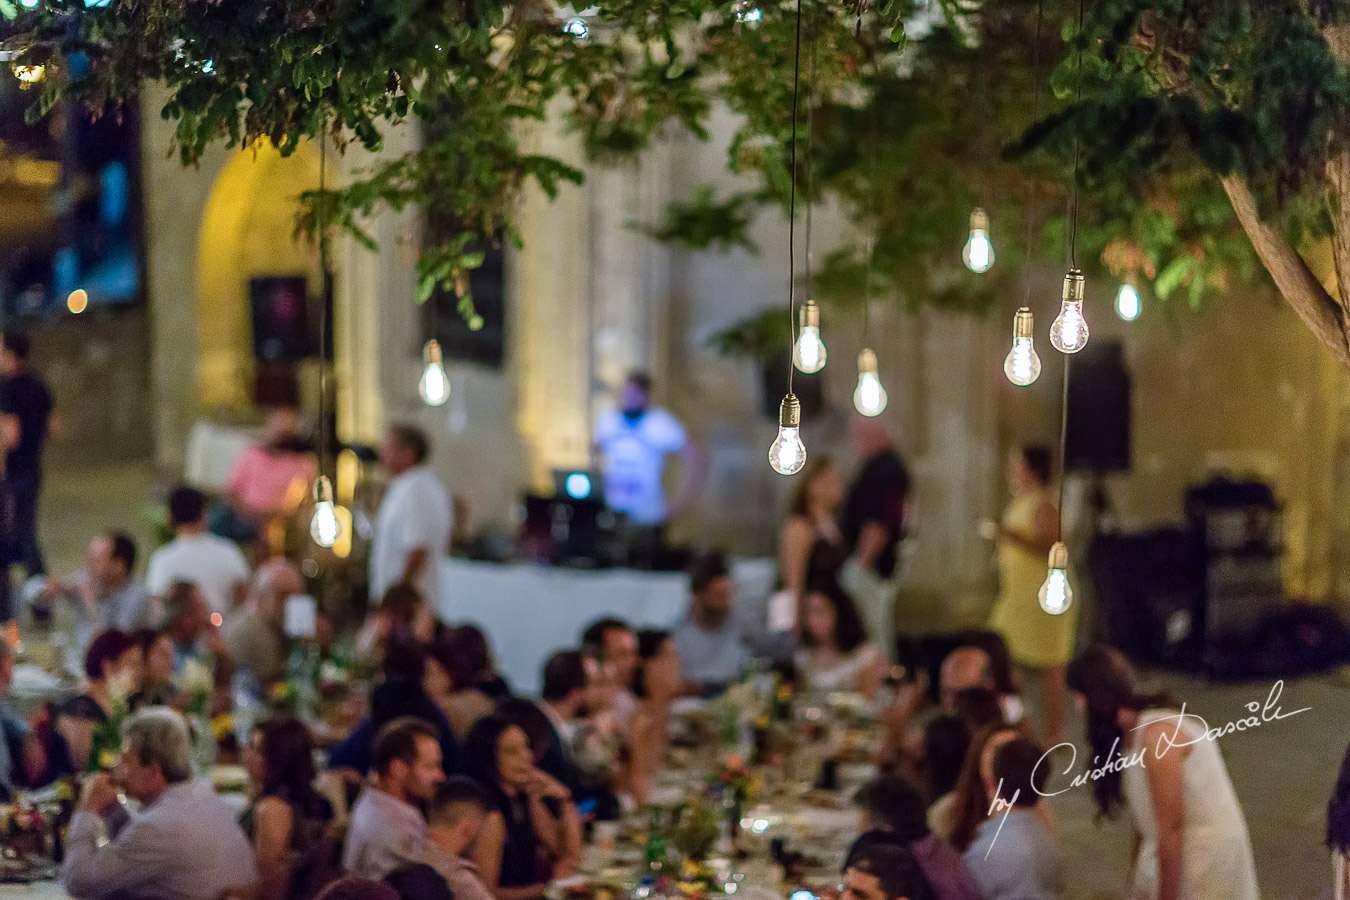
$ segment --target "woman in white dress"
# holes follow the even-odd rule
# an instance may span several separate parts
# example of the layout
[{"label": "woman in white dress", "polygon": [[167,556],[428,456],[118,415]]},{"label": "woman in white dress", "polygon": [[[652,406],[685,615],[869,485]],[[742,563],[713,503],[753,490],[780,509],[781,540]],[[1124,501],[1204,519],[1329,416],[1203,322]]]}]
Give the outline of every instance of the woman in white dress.
[{"label": "woman in white dress", "polygon": [[1333,900],[1350,900],[1350,751],[1348,749],[1341,766],[1335,792],[1328,806],[1327,842],[1332,854],[1333,876]]},{"label": "woman in white dress", "polygon": [[[1092,760],[1079,760],[1080,769],[1102,776],[1091,782],[1100,813],[1111,818],[1127,807],[1135,827],[1137,843],[1129,900],[1258,900],[1258,890],[1248,829],[1217,744],[1205,738],[1206,725],[1191,711],[1180,717],[1180,705],[1164,695],[1143,695],[1136,690],[1134,673],[1122,655],[1112,648],[1096,644],[1069,665],[1068,683],[1085,707]],[[1097,771],[1116,759],[1124,760],[1109,771]]]},{"label": "woman in white dress", "polygon": [[804,614],[799,630],[800,647],[793,657],[799,683],[806,690],[827,692],[834,691],[861,693],[868,700],[874,698],[885,677],[886,664],[878,650],[866,641],[865,630],[855,604],[837,582],[827,581],[809,587],[805,595]]}]

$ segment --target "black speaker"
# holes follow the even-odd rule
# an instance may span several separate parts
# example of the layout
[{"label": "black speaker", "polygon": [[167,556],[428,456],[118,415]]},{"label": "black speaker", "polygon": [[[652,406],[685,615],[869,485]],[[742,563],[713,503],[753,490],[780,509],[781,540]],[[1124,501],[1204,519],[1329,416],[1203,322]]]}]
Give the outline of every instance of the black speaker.
[{"label": "black speaker", "polygon": [[1128,471],[1131,465],[1131,382],[1124,360],[1122,346],[1119,342],[1095,341],[1071,358],[1067,411],[1066,468],[1101,472]]},{"label": "black speaker", "polygon": [[269,276],[249,279],[249,291],[253,330],[255,356],[261,363],[283,363],[300,361],[312,352],[306,280],[304,276]]}]

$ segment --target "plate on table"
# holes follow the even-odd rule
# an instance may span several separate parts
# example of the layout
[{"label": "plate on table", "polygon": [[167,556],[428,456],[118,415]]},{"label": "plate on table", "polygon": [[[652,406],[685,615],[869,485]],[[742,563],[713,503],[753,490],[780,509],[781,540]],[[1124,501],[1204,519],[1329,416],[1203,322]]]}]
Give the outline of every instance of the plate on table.
[{"label": "plate on table", "polygon": [[214,790],[218,793],[242,793],[248,787],[248,775],[244,767],[236,765],[217,765],[211,767],[208,772],[208,776]]}]

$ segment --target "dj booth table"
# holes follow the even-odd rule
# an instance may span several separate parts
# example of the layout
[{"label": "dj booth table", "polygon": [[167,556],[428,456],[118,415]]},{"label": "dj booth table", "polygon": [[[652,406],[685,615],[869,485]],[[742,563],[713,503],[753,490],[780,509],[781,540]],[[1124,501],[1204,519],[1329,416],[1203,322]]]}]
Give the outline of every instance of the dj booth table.
[{"label": "dj booth table", "polygon": [[[672,628],[686,616],[690,599],[687,575],[679,572],[649,572],[623,569],[589,570],[545,567],[531,564],[503,564],[449,558],[442,560],[441,594],[437,603],[437,614],[445,622],[474,624],[485,632],[499,671],[517,692],[531,694],[539,692],[542,665],[553,651],[576,646],[585,627],[601,617],[615,616],[639,628]],[[776,566],[771,559],[742,559],[732,563],[737,617],[764,622]]]}]

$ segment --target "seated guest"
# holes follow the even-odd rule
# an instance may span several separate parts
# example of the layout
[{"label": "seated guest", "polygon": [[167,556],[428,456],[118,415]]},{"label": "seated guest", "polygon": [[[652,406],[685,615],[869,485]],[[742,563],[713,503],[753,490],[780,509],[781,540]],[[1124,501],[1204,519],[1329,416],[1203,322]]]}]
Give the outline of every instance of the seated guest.
[{"label": "seated guest", "polygon": [[241,818],[241,825],[252,843],[260,877],[257,900],[284,900],[304,895],[303,888],[308,882],[310,856],[318,846],[333,813],[332,805],[315,790],[314,748],[310,734],[304,724],[293,718],[278,718],[261,723],[255,729],[243,756],[256,794]]},{"label": "seated guest", "polygon": [[285,679],[291,643],[284,630],[285,605],[287,598],[304,592],[305,586],[299,569],[287,559],[275,558],[263,563],[254,575],[246,608],[232,618],[225,630],[225,641],[232,659],[239,668],[251,672],[259,685],[271,684]]},{"label": "seated guest", "polygon": [[400,900],[456,900],[443,877],[429,865],[424,863],[402,865],[385,877],[384,883],[396,891]]},{"label": "seated guest", "polygon": [[[1002,710],[1002,719],[1012,725],[1018,724],[1023,716],[1022,700],[1012,687],[1006,646],[998,635],[986,632],[979,632],[972,636],[981,643],[960,646],[949,653],[941,664],[939,682],[939,698],[945,712],[955,713],[955,696],[965,689],[980,688],[995,692]],[[1001,651],[1002,666],[995,665],[995,656],[990,653],[990,648]]]},{"label": "seated guest", "polygon": [[645,804],[649,798],[650,786],[669,745],[670,706],[678,698],[682,687],[680,660],[673,639],[667,631],[645,630],[638,634],[639,655],[641,663],[633,681],[633,692],[639,703],[630,728],[630,746],[633,756],[632,795],[639,804]]},{"label": "seated guest", "polygon": [[799,628],[799,648],[793,658],[800,685],[807,690],[859,692],[868,699],[874,698],[885,676],[887,665],[880,652],[867,642],[863,623],[851,598],[836,582],[828,582],[809,586],[804,599],[804,616]]},{"label": "seated guest", "polygon": [[930,720],[924,730],[923,774],[925,778],[927,795],[931,800],[928,808],[927,821],[930,828],[944,841],[950,841],[954,824],[954,807],[957,783],[971,743],[971,731],[959,717],[943,715]]},{"label": "seated guest", "polygon": [[582,639],[583,649],[596,658],[602,668],[602,676],[613,681],[616,686],[611,704],[611,711],[617,726],[627,732],[630,728],[631,720],[639,704],[631,688],[641,662],[636,631],[617,618],[605,618],[594,623],[585,630]]},{"label": "seated guest", "polygon": [[740,677],[750,659],[749,637],[733,615],[734,585],[726,559],[721,553],[708,553],[696,560],[690,571],[691,604],[688,618],[674,630],[673,637],[682,665],[686,693],[701,695],[718,693]]},{"label": "seated guest", "polygon": [[354,806],[343,856],[343,868],[350,873],[372,879],[381,879],[403,864],[423,862],[427,825],[418,807],[431,797],[436,786],[444,780],[439,742],[435,731],[425,722],[409,717],[391,721],[381,729],[376,739],[374,753],[374,768],[379,781],[366,787]]},{"label": "seated guest", "polygon": [[403,900],[395,888],[381,881],[354,877],[345,877],[329,884],[314,900]]},{"label": "seated guest", "polygon": [[89,545],[84,569],[65,580],[50,575],[38,602],[46,605],[63,600],[75,610],[78,646],[84,650],[97,632],[112,628],[128,631],[154,625],[156,617],[146,587],[133,575],[136,558],[136,546],[133,540],[123,532],[110,532],[94,538]]},{"label": "seated guest", "polygon": [[1013,723],[1008,722],[1004,715],[1004,708],[997,693],[985,687],[971,687],[957,691],[952,702],[953,714],[963,722],[972,734],[978,733],[990,728],[1007,726],[1012,727]]},{"label": "seated guest", "polygon": [[165,598],[173,582],[186,581],[197,585],[211,612],[225,616],[243,600],[250,571],[246,559],[235,543],[207,532],[206,501],[201,492],[189,487],[179,487],[172,492],[169,499],[170,523],[175,532],[175,538],[152,553],[147,566],[146,586],[152,597]]},{"label": "seated guest", "polygon": [[415,717],[433,729],[440,745],[442,765],[450,772],[461,771],[461,749],[448,721],[440,708],[424,689],[425,673],[425,653],[419,646],[398,641],[387,648],[380,680],[372,689],[370,701],[370,714],[358,724],[354,731],[330,752],[329,767],[335,769],[350,769],[362,775],[371,769],[373,748],[380,729],[398,718]]},{"label": "seated guest", "polygon": [[489,814],[495,807],[492,797],[471,778],[457,776],[448,779],[438,786],[428,807],[428,836],[427,861],[445,881],[456,900],[493,900],[493,896],[484,883],[476,867],[466,856],[477,840]]},{"label": "seated guest", "polygon": [[428,647],[424,688],[445,714],[457,739],[462,743],[475,723],[493,712],[495,705],[493,699],[477,686],[477,672],[467,655],[460,653],[451,635],[453,629]]},{"label": "seated guest", "polygon": [[17,789],[37,780],[45,768],[45,760],[40,741],[25,721],[8,707],[7,697],[14,671],[14,651],[8,641],[0,637],[0,801],[10,800]]},{"label": "seated guest", "polygon": [[141,649],[142,666],[140,690],[131,698],[132,707],[168,705],[168,699],[173,692],[173,643],[167,635],[151,628],[142,628],[132,632],[131,637]]},{"label": "seated guest", "polygon": [[[87,681],[83,692],[60,705],[56,720],[56,731],[65,741],[74,771],[83,772],[89,767],[96,731],[120,711],[125,711],[132,695],[139,690],[142,662],[140,646],[128,633],[112,628],[94,638],[86,654],[85,665]],[[117,749],[114,745],[101,748],[110,751]]]},{"label": "seated guest", "polygon": [[858,791],[855,800],[861,811],[863,837],[857,843],[862,843],[878,833],[883,837],[897,842],[909,849],[919,864],[937,900],[982,900],[980,889],[962,859],[948,843],[931,832],[926,821],[925,804],[917,789],[904,779],[897,776],[883,776],[867,783]]},{"label": "seated guest", "polygon": [[476,626],[466,624],[450,628],[445,636],[455,656],[464,659],[462,664],[470,675],[456,685],[468,685],[494,700],[500,701],[512,695],[510,688],[500,674],[495,671],[495,664],[485,636]]},{"label": "seated guest", "polygon": [[309,446],[300,436],[298,415],[293,408],[277,408],[269,415],[261,442],[246,449],[237,459],[226,486],[224,500],[228,514],[215,524],[217,533],[244,543],[267,539],[269,526],[292,515],[306,496],[318,473],[317,462]]},{"label": "seated guest", "polygon": [[173,669],[175,678],[180,678],[190,661],[205,669],[214,669],[217,662],[228,660],[228,651],[219,628],[212,623],[210,609],[199,587],[190,581],[175,581],[164,595],[165,618],[162,632],[170,638],[173,649]]},{"label": "seated guest", "polygon": [[617,736],[608,722],[602,718],[593,723],[583,718],[583,711],[597,704],[598,663],[579,651],[559,651],[551,656],[544,666],[542,696],[539,708],[549,719],[556,741],[578,777],[578,782],[567,786],[581,800],[593,800],[603,818],[613,818],[618,811],[613,786],[621,765],[618,759]]},{"label": "seated guest", "polygon": [[[159,706],[138,711],[124,728],[121,769],[125,793],[141,803],[141,812],[129,818],[117,800],[117,789],[108,773],[93,774],[85,781],[82,797],[69,829],[61,880],[66,892],[80,900],[133,897],[154,900],[217,900],[228,891],[251,891],[259,878],[251,847],[228,807],[205,780],[191,780],[191,746],[187,724],[178,713]],[[103,818],[112,841],[99,846],[99,817]]]},{"label": "seated guest", "polygon": [[539,704],[524,698],[513,697],[500,702],[496,711],[497,716],[520,728],[527,736],[537,767],[560,782],[575,796],[581,792],[581,776],[572,758],[570,746],[565,746],[550,720]]},{"label": "seated guest", "polygon": [[1059,851],[1056,840],[1046,828],[1036,810],[1045,786],[1046,769],[1038,767],[1043,751],[1027,738],[1016,737],[995,748],[986,748],[981,763],[982,777],[987,795],[1011,806],[997,809],[979,824],[975,838],[963,855],[987,900],[1051,900],[1059,895],[1060,881]]},{"label": "seated guest", "polygon": [[354,650],[356,657],[373,665],[380,664],[385,647],[392,642],[429,644],[433,639],[436,625],[435,616],[415,586],[407,582],[397,582],[386,591],[379,606],[373,610],[356,636]]},{"label": "seated guest", "polygon": [[581,857],[581,821],[568,788],[536,767],[534,754],[524,730],[494,715],[480,721],[471,732],[465,749],[468,772],[493,796],[494,804],[475,847],[474,859],[483,881],[498,900],[528,900],[542,896],[551,880],[571,874]]},{"label": "seated guest", "polygon": [[933,894],[916,859],[908,849],[895,843],[877,842],[859,849],[847,862],[841,900],[932,900]]}]

